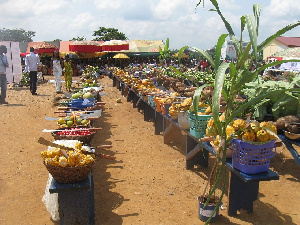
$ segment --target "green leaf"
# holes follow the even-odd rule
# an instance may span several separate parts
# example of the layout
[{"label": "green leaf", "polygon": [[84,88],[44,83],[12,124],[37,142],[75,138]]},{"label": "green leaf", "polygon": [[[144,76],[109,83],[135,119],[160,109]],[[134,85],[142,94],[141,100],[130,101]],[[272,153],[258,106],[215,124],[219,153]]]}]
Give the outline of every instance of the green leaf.
[{"label": "green leaf", "polygon": [[262,6],[261,4],[254,4],[253,7],[253,13],[255,18],[256,24],[256,32],[258,36],[259,19]]},{"label": "green leaf", "polygon": [[266,93],[256,97],[247,102],[240,106],[235,110],[232,113],[229,117],[228,120],[231,121],[235,118],[237,117],[244,111],[249,107],[256,104],[256,103],[265,98],[267,98],[273,95],[279,95],[282,93],[290,91],[299,92],[300,92],[300,88],[293,88],[291,89],[285,89],[270,91]]},{"label": "green leaf", "polygon": [[241,20],[241,34],[243,32],[245,28],[246,22],[245,16],[243,15],[240,20]]},{"label": "green leaf", "polygon": [[249,52],[251,48],[251,43],[249,42],[246,47],[243,51],[241,55],[237,58],[237,62],[236,65],[237,69],[242,68],[242,67],[245,62],[245,61],[249,59]]},{"label": "green leaf", "polygon": [[248,31],[250,38],[252,46],[253,53],[254,59],[255,57],[255,62],[257,62],[257,31],[256,33],[257,28],[254,16],[252,15],[246,15],[245,17]]},{"label": "green leaf", "polygon": [[214,120],[218,130],[220,131],[221,129],[221,125],[219,119],[219,113],[220,99],[222,92],[226,75],[226,71],[229,66],[229,63],[225,62],[222,62],[222,63],[219,67],[216,73],[215,83],[214,88],[214,90],[212,98],[212,111]]},{"label": "green leaf", "polygon": [[167,38],[166,41],[166,43],[164,47],[164,53],[166,53],[169,49],[169,38]]},{"label": "green leaf", "polygon": [[287,32],[287,31],[291,30],[296,27],[300,25],[300,21],[299,21],[297,22],[296,22],[292,24],[286,26],[280,30],[278,31],[273,35],[264,40],[257,48],[258,53],[259,52],[262,51],[264,47],[270,43],[271,41]]},{"label": "green leaf", "polygon": [[215,65],[214,69],[217,70],[218,70],[219,64],[220,64],[221,50],[226,38],[229,35],[227,34],[223,34],[219,37],[215,50]]},{"label": "green leaf", "polygon": [[188,48],[188,46],[185,46],[181,48],[178,53],[178,61],[180,65],[181,56],[184,51],[184,50]]},{"label": "green leaf", "polygon": [[230,39],[233,43],[234,47],[236,51],[237,57],[238,59],[238,55],[239,56],[242,49],[240,46],[240,42],[238,38],[235,36],[231,36]]},{"label": "green leaf", "polygon": [[197,51],[204,56],[211,65],[214,69],[215,68],[215,64],[214,61],[210,55],[204,50],[193,47],[190,47],[193,49]]}]

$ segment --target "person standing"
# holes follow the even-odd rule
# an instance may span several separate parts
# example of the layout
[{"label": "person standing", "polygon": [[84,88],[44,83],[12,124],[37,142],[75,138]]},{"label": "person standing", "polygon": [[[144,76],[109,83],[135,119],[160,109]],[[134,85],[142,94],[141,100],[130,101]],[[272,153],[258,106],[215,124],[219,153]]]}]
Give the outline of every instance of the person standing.
[{"label": "person standing", "polygon": [[1,95],[1,99],[0,104],[7,104],[9,103],[5,101],[6,95],[7,85],[6,68],[10,67],[9,66],[6,55],[5,54],[7,53],[7,49],[6,46],[2,45],[0,47],[0,79]]},{"label": "person standing", "polygon": [[55,79],[55,83],[56,91],[57,93],[61,93],[61,85],[62,67],[62,60],[61,60],[58,52],[56,51],[54,51],[53,54],[51,61],[52,72]]},{"label": "person standing", "polygon": [[72,81],[73,71],[72,67],[72,63],[71,58],[70,60],[68,53],[65,57],[64,64],[64,69],[65,85],[66,89],[69,93],[71,91]]},{"label": "person standing", "polygon": [[25,58],[25,72],[29,72],[30,84],[30,90],[32,94],[33,95],[37,95],[36,91],[37,89],[37,66],[41,64],[40,60],[38,55],[34,53],[34,48],[32,47],[30,47],[30,54],[28,54]]}]

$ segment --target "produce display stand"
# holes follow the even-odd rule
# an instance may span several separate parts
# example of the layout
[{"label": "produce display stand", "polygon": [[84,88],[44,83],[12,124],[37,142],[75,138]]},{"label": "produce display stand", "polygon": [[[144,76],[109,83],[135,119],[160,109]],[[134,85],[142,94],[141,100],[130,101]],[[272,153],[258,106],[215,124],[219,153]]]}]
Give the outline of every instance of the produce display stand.
[{"label": "produce display stand", "polygon": [[298,152],[297,152],[293,146],[293,144],[299,146],[300,146],[300,142],[295,140],[291,140],[287,138],[286,138],[284,134],[280,134],[278,135],[285,145],[288,150],[289,150],[291,154],[294,158],[299,166],[300,164],[300,156]]},{"label": "produce display stand", "polygon": [[[127,101],[133,103],[133,107],[144,113],[144,120],[148,121],[153,118],[155,130],[154,131],[155,135],[163,134],[163,139],[165,144],[172,142],[176,142],[185,146],[186,158],[186,169],[193,169],[195,165],[199,165],[203,167],[208,167],[208,163],[209,153],[216,157],[216,153],[212,146],[207,142],[200,143],[199,139],[193,136],[190,131],[182,128],[176,120],[172,120],[169,116],[156,111],[143,97],[137,93],[130,87],[125,84],[118,77],[113,75],[112,79],[114,87],[123,92],[122,90],[128,89]],[[265,172],[251,175],[244,173],[232,167],[231,159],[228,159],[226,165],[229,172],[228,206],[228,215],[231,216],[236,215],[237,211],[242,209],[247,210],[247,213],[253,213],[253,202],[257,199],[259,188],[259,182],[262,181],[279,180],[279,175],[275,172],[269,169]]]},{"label": "produce display stand", "polygon": [[[87,178],[78,182],[72,183],[59,182],[53,178],[48,189],[50,193],[58,193],[58,207],[60,223],[61,225],[66,224],[88,224],[92,225],[95,224],[94,195],[94,187],[92,169],[88,174]],[[84,134],[74,135],[75,129],[69,134],[66,133],[63,137],[56,137],[56,139],[71,140],[78,140],[86,144],[89,144],[94,135],[97,130],[101,130],[101,128],[96,128],[92,127],[92,123],[101,116],[102,109],[105,104],[104,102],[98,102],[96,98],[92,108],[88,108],[81,106],[68,104],[66,107],[58,107],[56,112],[59,117],[63,117],[75,115],[88,120],[90,125],[83,129],[91,131],[91,135]],[[52,130],[45,130],[42,132],[52,132],[52,134],[56,134],[58,132],[74,128],[80,129],[86,126],[79,126],[75,125],[71,127]],[[107,155],[100,153],[94,152],[94,156],[101,158],[115,160],[114,156]],[[98,145],[95,149],[104,149],[111,148],[111,145]],[[52,118],[48,117],[52,120],[56,121],[60,118]],[[48,142],[47,146],[52,146]],[[77,110],[81,111],[76,114]]]},{"label": "produce display stand", "polygon": [[49,189],[49,193],[58,193],[59,211],[60,223],[61,225],[74,224],[88,224],[93,225],[95,222],[94,217],[95,219],[94,206],[94,186],[92,173],[91,172],[85,180],[76,183],[68,184],[63,184],[58,182],[53,179]]}]

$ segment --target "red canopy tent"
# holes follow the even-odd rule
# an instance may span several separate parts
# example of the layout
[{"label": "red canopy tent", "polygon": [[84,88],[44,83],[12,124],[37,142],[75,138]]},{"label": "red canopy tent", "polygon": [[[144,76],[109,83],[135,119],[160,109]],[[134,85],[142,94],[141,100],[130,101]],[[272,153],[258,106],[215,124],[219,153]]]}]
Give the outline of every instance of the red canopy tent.
[{"label": "red canopy tent", "polygon": [[34,52],[40,55],[46,54],[50,54],[48,53],[52,54],[55,51],[59,52],[59,49],[54,45],[47,43],[44,42],[44,43],[37,45],[33,46],[36,51],[37,49],[37,52]]},{"label": "red canopy tent", "polygon": [[76,52],[100,52],[102,51],[102,47],[101,46],[93,45],[69,45],[69,51]]}]

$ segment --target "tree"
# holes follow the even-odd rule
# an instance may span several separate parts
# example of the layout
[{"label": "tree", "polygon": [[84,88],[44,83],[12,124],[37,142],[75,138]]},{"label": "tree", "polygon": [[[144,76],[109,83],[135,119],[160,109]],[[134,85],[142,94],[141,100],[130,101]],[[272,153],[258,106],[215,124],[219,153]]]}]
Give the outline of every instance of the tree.
[{"label": "tree", "polygon": [[59,42],[63,40],[60,39],[59,39],[52,40],[55,42]]},{"label": "tree", "polygon": [[115,28],[111,28],[99,27],[99,30],[95,31],[94,32],[92,36],[94,36],[96,37],[92,40],[95,41],[101,41],[118,40],[128,40],[124,33],[117,31],[119,30]]},{"label": "tree", "polygon": [[30,42],[34,41],[31,39],[35,36],[35,32],[33,31],[27,31],[23,29],[10,29],[2,28],[4,29],[0,29],[0,40],[3,41],[8,41],[25,42]]},{"label": "tree", "polygon": [[76,38],[73,38],[69,41],[82,41],[87,39],[83,36],[81,37],[77,36]]}]

